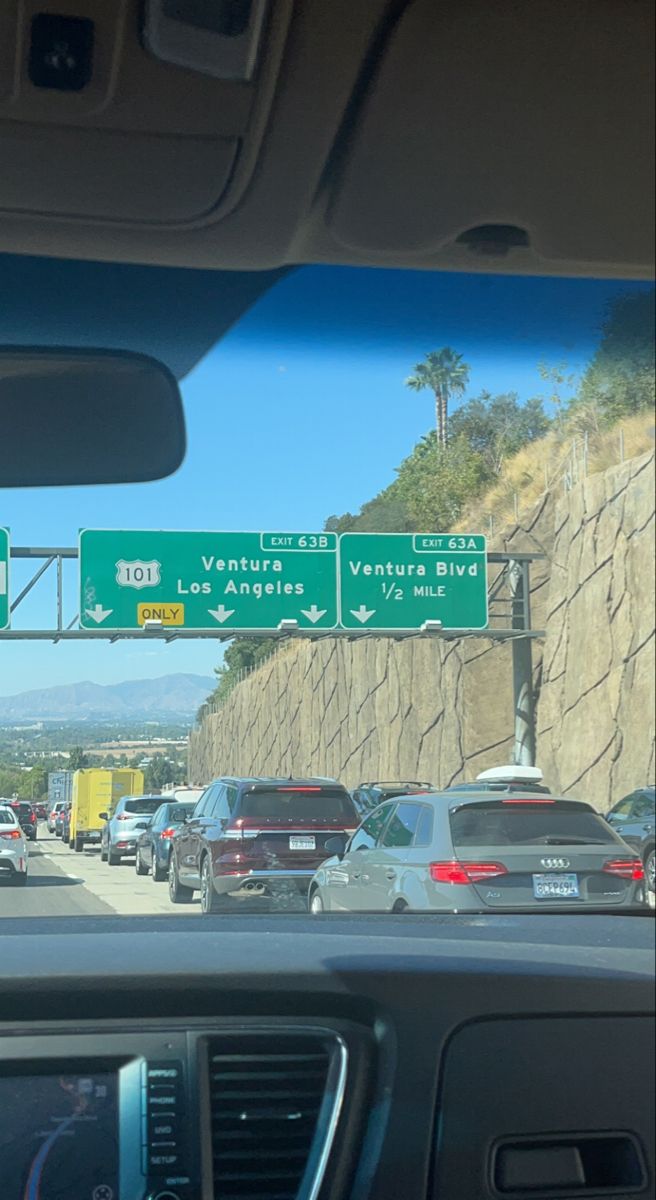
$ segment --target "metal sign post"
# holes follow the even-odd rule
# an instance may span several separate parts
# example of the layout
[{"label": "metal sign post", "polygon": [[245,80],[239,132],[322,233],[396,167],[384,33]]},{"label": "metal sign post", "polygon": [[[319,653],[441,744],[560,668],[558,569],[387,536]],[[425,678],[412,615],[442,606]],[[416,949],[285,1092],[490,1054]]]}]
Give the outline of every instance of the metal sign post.
[{"label": "metal sign post", "polygon": [[0,526],[0,631],[8,628],[10,621],[9,572],[10,547],[8,529]]}]

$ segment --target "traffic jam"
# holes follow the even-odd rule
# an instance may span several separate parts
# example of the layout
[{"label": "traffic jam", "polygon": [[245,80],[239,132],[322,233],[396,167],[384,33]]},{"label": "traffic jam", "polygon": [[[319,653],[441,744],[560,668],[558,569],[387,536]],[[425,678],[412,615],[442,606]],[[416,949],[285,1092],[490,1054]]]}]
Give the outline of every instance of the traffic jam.
[{"label": "traffic jam", "polygon": [[196,903],[204,914],[291,911],[322,913],[479,912],[489,910],[623,910],[655,906],[655,805],[653,784],[622,797],[605,815],[579,799],[552,795],[538,768],[503,766],[484,771],[473,781],[441,789],[426,781],[365,781],[352,790],[329,778],[222,777],[203,787],[181,786],[145,795],[141,770],[89,768],[51,773],[47,804],[0,797],[0,878],[5,886],[27,886],[30,878],[30,849],[36,842],[44,855],[55,838],[75,855],[95,856],[109,868],[123,867],[160,885],[172,908]]}]

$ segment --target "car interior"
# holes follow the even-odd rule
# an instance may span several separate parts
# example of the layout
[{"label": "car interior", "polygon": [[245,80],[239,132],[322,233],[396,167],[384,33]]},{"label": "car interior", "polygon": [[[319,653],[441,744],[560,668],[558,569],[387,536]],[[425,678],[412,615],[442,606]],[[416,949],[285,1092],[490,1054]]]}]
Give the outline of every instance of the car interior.
[{"label": "car interior", "polygon": [[[301,264],[646,280],[653,278],[653,4],[646,0],[133,0],[0,0],[0,291],[6,316],[0,362],[3,415],[0,484],[12,486],[157,478],[176,467],[185,451],[176,382],[274,281]],[[174,917],[4,919],[0,926],[0,1162],[31,1137],[62,1087],[98,1119],[74,1154],[59,1145],[58,1191],[18,1190],[4,1166],[2,1200],[448,1200],[590,1200],[655,1195],[653,912],[641,916],[509,915],[298,917],[186,918],[183,938]],[[89,1161],[102,1162],[106,1181],[89,1188]],[[67,446],[66,462],[53,463],[52,444]],[[125,440],[139,448],[152,450],[118,455]],[[88,407],[89,379],[97,383],[95,406]]]}]

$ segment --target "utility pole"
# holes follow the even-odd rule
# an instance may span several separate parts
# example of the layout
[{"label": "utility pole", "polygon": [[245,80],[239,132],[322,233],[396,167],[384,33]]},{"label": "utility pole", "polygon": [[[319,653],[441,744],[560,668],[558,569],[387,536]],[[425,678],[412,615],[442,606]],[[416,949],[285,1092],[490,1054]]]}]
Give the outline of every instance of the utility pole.
[{"label": "utility pole", "polygon": [[[512,639],[513,702],[514,714],[514,747],[513,760],[516,765],[534,766],[536,755],[535,711],[533,690],[531,637],[517,637]],[[524,561],[512,561],[509,566],[509,572],[512,602],[512,628],[530,630],[530,599],[528,563]]]}]

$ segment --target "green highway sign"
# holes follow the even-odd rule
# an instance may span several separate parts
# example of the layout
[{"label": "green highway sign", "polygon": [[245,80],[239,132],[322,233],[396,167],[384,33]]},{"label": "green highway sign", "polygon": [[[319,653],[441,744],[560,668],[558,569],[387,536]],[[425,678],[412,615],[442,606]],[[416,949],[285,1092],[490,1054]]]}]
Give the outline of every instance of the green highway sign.
[{"label": "green highway sign", "polygon": [[340,591],[341,626],[348,629],[419,630],[428,622],[440,622],[442,629],[484,629],[488,623],[487,598],[486,538],[476,535],[436,534],[394,534],[344,533],[339,538]]},{"label": "green highway sign", "polygon": [[80,579],[80,623],[83,629],[134,630],[156,621],[165,627],[198,630],[276,630],[283,621],[297,621],[299,629],[332,629],[338,624],[337,599],[337,535],[331,532],[318,533],[141,531],[100,530],[88,529],[80,532],[79,551]]},{"label": "green highway sign", "polygon": [[7,629],[10,624],[9,572],[10,551],[9,540],[9,530],[0,526],[0,629]]}]

